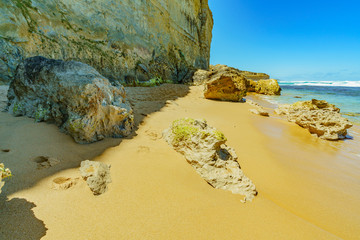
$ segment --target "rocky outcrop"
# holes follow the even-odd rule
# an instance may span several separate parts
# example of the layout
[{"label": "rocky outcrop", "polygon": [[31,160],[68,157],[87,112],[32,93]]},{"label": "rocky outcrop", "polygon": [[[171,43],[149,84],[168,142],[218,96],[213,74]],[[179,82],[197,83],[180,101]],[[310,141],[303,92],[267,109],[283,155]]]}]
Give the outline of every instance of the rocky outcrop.
[{"label": "rocky outcrop", "polygon": [[276,79],[268,79],[266,80],[260,80],[256,83],[255,88],[255,92],[260,94],[269,95],[280,95],[281,93],[281,89]]},{"label": "rocky outcrop", "polygon": [[287,114],[291,112],[302,110],[309,110],[307,111],[314,110],[320,110],[318,109],[325,110],[335,112],[340,112],[340,109],[335,106],[336,105],[331,104],[324,100],[321,100],[313,99],[310,101],[299,101],[293,104],[286,104],[280,105],[278,109],[275,111],[279,114]]},{"label": "rocky outcrop", "polygon": [[4,185],[4,182],[2,180],[11,176],[11,171],[7,168],[5,168],[3,163],[0,163],[0,192],[1,194],[1,190]]},{"label": "rocky outcrop", "polygon": [[163,134],[166,141],[178,152],[184,155],[187,161],[197,172],[206,181],[215,188],[227,190],[235,194],[240,194],[245,196],[244,201],[248,200],[251,201],[257,193],[254,185],[250,179],[244,175],[237,160],[236,152],[225,144],[227,140],[223,134],[214,128],[210,126],[204,121],[186,118],[174,121],[169,129],[165,130]]},{"label": "rocky outcrop", "polygon": [[92,66],[111,81],[125,81],[130,84],[136,81],[142,81],[158,77],[167,80],[173,80],[177,82],[183,82],[190,79],[195,68],[208,69],[213,20],[207,0],[178,0],[170,1],[154,0],[150,1],[136,0],[131,1],[123,0],[112,1],[102,0],[93,1],[59,0],[1,0],[0,7],[0,80],[8,82],[14,74],[16,63],[23,58],[41,55],[48,58],[80,61]]},{"label": "rocky outcrop", "polygon": [[[8,83],[13,79],[15,75],[16,67],[22,62],[23,58],[23,52],[17,47],[6,41],[0,37],[0,85]],[[2,33],[0,28],[0,34]],[[0,15],[0,20],[1,18],[1,13]],[[0,22],[0,26],[1,26],[1,20]],[[0,5],[2,4],[1,2]]]},{"label": "rocky outcrop", "polygon": [[42,121],[53,122],[63,130],[74,138],[76,142],[83,143],[88,143],[103,139],[105,137],[120,137],[129,135],[132,129],[133,123],[133,118],[131,106],[125,101],[125,89],[120,84],[116,87],[111,85],[109,81],[101,75],[94,69],[86,64],[74,61],[65,61],[48,59],[41,57],[33,57],[26,60],[18,66],[14,81],[11,82],[8,94],[8,111],[16,116],[27,116],[35,119],[35,121]]},{"label": "rocky outcrop", "polygon": [[205,85],[205,96],[206,98],[222,100],[237,101],[246,95],[246,92],[255,92],[260,94],[273,95],[280,95],[281,89],[276,79],[269,79],[269,75],[262,73],[258,73],[245,71],[219,64],[217,65],[211,65],[209,71],[203,70],[199,70],[195,72],[191,82],[195,85]]},{"label": "rocky outcrop", "polygon": [[255,82],[259,80],[269,79],[271,77],[267,74],[263,73],[259,73],[247,71],[241,71],[241,74],[249,80],[251,80]]},{"label": "rocky outcrop", "polygon": [[212,67],[209,75],[209,79],[205,83],[204,97],[208,99],[220,100],[227,101],[241,101],[244,96],[246,96],[247,88],[247,81],[245,77],[236,69],[223,65],[217,65]]},{"label": "rocky outcrop", "polygon": [[276,112],[281,115],[285,115],[287,117],[288,121],[293,122],[304,128],[308,129],[310,133],[315,135],[323,139],[328,140],[335,140],[342,139],[346,138],[347,133],[347,129],[353,126],[351,122],[347,119],[341,116],[339,107],[338,109],[334,104],[330,104],[323,100],[318,100],[314,99],[310,101],[303,101],[297,102],[293,104],[288,104],[280,105]]},{"label": "rocky outcrop", "polygon": [[80,171],[82,177],[87,183],[94,195],[100,195],[106,192],[108,188],[108,184],[112,182],[110,174],[110,165],[108,165],[104,163],[86,160],[81,162]]}]

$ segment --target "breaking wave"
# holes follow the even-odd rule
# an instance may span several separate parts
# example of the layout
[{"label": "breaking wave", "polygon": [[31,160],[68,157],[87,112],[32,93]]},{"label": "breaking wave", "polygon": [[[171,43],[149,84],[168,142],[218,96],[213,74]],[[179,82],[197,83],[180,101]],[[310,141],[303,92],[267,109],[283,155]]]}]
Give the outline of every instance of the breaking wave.
[{"label": "breaking wave", "polygon": [[282,85],[286,85],[305,86],[325,86],[344,87],[360,87],[360,81],[279,81],[279,84]]}]

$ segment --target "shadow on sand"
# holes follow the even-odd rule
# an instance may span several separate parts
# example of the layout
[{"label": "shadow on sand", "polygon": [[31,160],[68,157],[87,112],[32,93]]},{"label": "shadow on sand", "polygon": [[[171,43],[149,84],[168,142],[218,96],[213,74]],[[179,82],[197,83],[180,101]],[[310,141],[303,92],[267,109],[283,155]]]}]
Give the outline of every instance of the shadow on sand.
[{"label": "shadow on sand", "polygon": [[[7,168],[11,170],[13,175],[12,179],[6,183],[2,194],[9,196],[18,191],[32,187],[39,181],[66,169],[79,168],[81,161],[90,160],[100,155],[106,150],[119,145],[123,139],[108,138],[98,142],[89,144],[78,144],[69,136],[61,132],[54,124],[40,123],[35,123],[34,120],[26,117],[14,117],[8,113],[0,112],[0,162],[3,162]],[[189,92],[189,86],[176,84],[165,84],[155,87],[126,87],[127,99],[131,104],[134,111],[135,125],[133,134],[125,138],[130,139],[136,136],[136,131],[144,119],[151,114],[160,111],[169,101],[186,96]],[[41,169],[37,169],[37,163],[33,160],[40,156],[46,156],[58,159],[60,163],[53,167]],[[3,149],[9,150],[7,152],[1,151]]]},{"label": "shadow on sand", "polygon": [[18,198],[14,198],[10,200],[6,200],[0,197],[0,239],[8,240],[15,239],[37,240],[41,238],[46,235],[47,228],[45,226],[44,222],[36,218],[32,210],[36,205],[24,199]]}]

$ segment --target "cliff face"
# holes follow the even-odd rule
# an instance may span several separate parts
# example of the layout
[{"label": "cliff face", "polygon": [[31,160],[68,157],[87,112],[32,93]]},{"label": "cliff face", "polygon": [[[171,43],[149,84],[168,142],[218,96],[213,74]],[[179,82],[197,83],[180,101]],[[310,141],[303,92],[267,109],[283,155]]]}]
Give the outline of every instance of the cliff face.
[{"label": "cliff face", "polygon": [[195,68],[208,69],[213,21],[207,0],[86,0],[82,1],[72,0],[1,0],[0,5],[0,81],[7,82],[11,79],[18,62],[23,58],[39,55],[50,58],[81,61],[94,67],[103,75],[113,81],[124,81],[130,83],[136,80],[142,81],[157,77],[178,82],[183,82],[190,78]]}]

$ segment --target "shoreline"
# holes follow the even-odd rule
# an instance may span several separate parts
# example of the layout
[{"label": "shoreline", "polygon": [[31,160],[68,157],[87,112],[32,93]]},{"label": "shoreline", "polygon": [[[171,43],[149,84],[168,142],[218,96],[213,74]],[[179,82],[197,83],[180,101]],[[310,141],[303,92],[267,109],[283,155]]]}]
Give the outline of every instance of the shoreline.
[{"label": "shoreline", "polygon": [[[360,144],[360,124],[356,122],[352,121],[353,126],[348,131],[348,135],[352,138],[348,139],[335,141],[328,141],[328,144],[335,148],[339,150],[344,157],[349,157],[353,159],[360,159],[360,151],[358,147]],[[274,103],[270,102],[265,98],[266,96],[258,94],[252,93],[248,93],[247,97],[262,106],[271,113],[271,117],[282,121],[287,124],[292,124],[300,128],[302,128],[294,123],[291,123],[286,120],[286,117],[280,116],[274,112],[278,105]],[[313,137],[314,139],[318,139],[317,137]],[[300,102],[304,100],[299,99]],[[346,118],[345,114],[342,116]],[[326,141],[325,139],[321,141]]]},{"label": "shoreline", "polygon": [[[53,124],[35,123],[32,119],[24,117],[15,118],[6,113],[0,112],[0,133],[4,138],[0,139],[0,146],[11,149],[10,153],[0,153],[0,157],[13,172],[14,177],[6,183],[0,196],[2,209],[10,209],[0,216],[1,229],[15,229],[10,226],[14,221],[24,227],[24,232],[42,239],[120,239],[236,239],[240,236],[249,239],[356,239],[360,234],[360,207],[359,164],[349,159],[342,161],[338,151],[327,142],[313,137],[306,130],[280,119],[257,116],[250,113],[248,104],[207,100],[203,98],[202,87],[166,84],[153,88],[126,88],[129,100],[135,108],[135,114],[138,127],[133,136],[123,139],[106,139],[100,142],[87,145],[76,144],[70,137],[62,133]],[[210,187],[192,168],[181,155],[175,152],[161,137],[163,130],[169,127],[172,121],[183,117],[205,119],[212,126],[223,132],[228,140],[227,145],[235,149],[242,171],[254,182],[259,193],[252,202],[244,204],[240,202],[242,196]],[[66,190],[52,190],[51,185],[54,178],[61,177],[78,178],[80,162],[87,159],[100,161],[111,165],[111,176],[113,181],[109,186],[109,191],[98,197],[94,196],[82,179],[74,186]],[[47,154],[61,160],[61,164],[48,169],[37,170],[30,157]],[[14,215],[9,211],[16,208],[18,199],[22,199],[29,204],[34,204],[33,213],[23,217],[23,211]],[[181,97],[177,98],[177,91],[182,91]],[[37,227],[30,224],[37,221]]]}]

